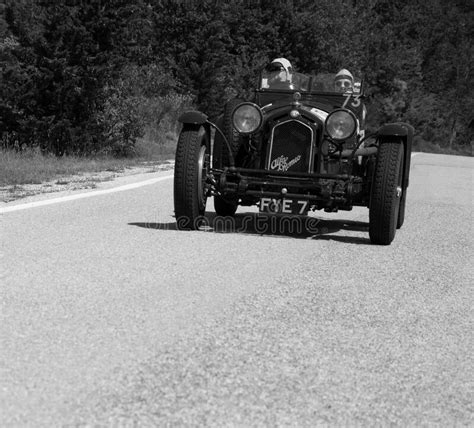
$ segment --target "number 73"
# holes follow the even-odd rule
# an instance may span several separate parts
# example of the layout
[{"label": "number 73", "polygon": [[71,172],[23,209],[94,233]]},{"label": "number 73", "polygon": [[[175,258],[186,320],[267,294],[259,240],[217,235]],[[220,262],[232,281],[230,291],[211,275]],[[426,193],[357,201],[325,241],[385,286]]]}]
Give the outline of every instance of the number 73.
[{"label": "number 73", "polygon": [[352,97],[353,97],[353,101],[350,104],[351,106],[355,108],[359,107],[361,103],[360,96],[361,95],[355,95],[348,93],[343,95],[346,98],[344,103],[342,106],[344,109],[349,102]]}]

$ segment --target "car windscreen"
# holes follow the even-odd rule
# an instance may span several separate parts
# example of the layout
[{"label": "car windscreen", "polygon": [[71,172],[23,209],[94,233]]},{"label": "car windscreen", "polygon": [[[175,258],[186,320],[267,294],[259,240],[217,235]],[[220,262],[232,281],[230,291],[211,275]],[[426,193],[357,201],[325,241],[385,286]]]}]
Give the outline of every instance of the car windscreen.
[{"label": "car windscreen", "polygon": [[293,72],[291,73],[285,70],[275,71],[264,70],[261,75],[259,89],[274,90],[291,90],[339,94],[346,93],[360,94],[362,85],[360,78],[354,78],[352,82],[348,81],[336,81],[336,74],[332,73],[321,73],[314,75],[307,75],[300,73]]},{"label": "car windscreen", "polygon": [[321,73],[314,75],[311,79],[311,91],[314,92],[339,93],[348,93],[361,94],[361,89],[362,84],[360,78],[356,77],[352,80],[348,79],[336,79],[336,74],[332,73]]},{"label": "car windscreen", "polygon": [[290,90],[309,91],[310,85],[310,76],[295,72],[290,72],[285,70],[273,71],[264,70],[261,75],[260,85],[260,89]]}]

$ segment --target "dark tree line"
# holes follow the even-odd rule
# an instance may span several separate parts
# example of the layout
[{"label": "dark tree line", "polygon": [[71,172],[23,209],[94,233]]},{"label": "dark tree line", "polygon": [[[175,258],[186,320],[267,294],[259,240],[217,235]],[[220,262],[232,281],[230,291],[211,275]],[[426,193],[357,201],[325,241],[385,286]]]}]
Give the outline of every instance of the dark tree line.
[{"label": "dark tree line", "polygon": [[474,116],[473,69],[474,10],[470,0],[322,0],[316,2],[259,0],[250,1],[188,0],[4,0],[0,5],[0,134],[3,146],[15,147],[36,146],[47,152],[85,154],[104,152],[126,155],[132,149],[136,140],[146,132],[175,131],[177,113],[191,104],[203,109],[212,117],[220,113],[225,100],[234,96],[250,97],[259,71],[275,56],[286,56],[300,73],[333,72],[342,67],[364,74],[369,89],[369,110],[372,126],[384,121],[406,120],[416,127],[418,143],[466,150],[471,148]]}]

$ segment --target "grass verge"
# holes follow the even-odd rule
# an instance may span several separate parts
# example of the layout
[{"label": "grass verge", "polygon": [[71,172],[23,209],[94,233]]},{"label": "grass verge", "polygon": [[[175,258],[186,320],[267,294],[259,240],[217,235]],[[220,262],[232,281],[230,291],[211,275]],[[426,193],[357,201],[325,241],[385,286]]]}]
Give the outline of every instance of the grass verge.
[{"label": "grass verge", "polygon": [[417,151],[426,153],[443,154],[461,156],[473,156],[472,144],[463,146],[456,146],[452,148],[448,147],[443,147],[438,144],[430,142],[416,136],[413,143],[413,151]]},{"label": "grass verge", "polygon": [[170,159],[174,159],[175,141],[170,139],[165,145],[154,144],[149,141],[141,140],[137,142],[135,156],[127,158],[117,158],[110,156],[83,157],[71,156],[57,157],[50,155],[43,155],[37,150],[29,150],[18,152],[11,150],[0,150],[0,187],[25,185],[26,184],[38,184],[56,179],[60,181],[64,177],[89,173],[96,173],[104,171],[121,172],[129,168],[150,164],[158,164]]}]

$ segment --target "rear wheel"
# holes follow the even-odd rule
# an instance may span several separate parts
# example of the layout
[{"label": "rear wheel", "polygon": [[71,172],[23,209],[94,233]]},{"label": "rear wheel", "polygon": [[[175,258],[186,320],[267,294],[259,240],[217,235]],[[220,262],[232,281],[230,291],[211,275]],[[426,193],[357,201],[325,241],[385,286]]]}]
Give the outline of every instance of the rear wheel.
[{"label": "rear wheel", "polygon": [[[236,98],[228,101],[225,106],[223,115],[219,122],[220,128],[225,136],[231,147],[232,154],[235,161],[242,143],[242,137],[234,127],[232,120],[232,113],[237,106],[243,102],[243,100]],[[214,159],[214,167],[222,169],[225,167],[230,165],[228,148],[220,133],[216,132],[215,138],[213,155]],[[226,199],[219,195],[214,195],[214,205],[217,216],[233,216],[237,210],[238,204],[238,200]]]},{"label": "rear wheel", "polygon": [[176,150],[174,184],[174,199],[175,215],[178,229],[183,230],[193,230],[198,229],[203,220],[206,204],[208,192],[208,186],[207,181],[209,169],[209,162],[208,139],[207,134],[203,128],[199,126],[195,126],[185,125],[180,134]]},{"label": "rear wheel", "polygon": [[380,144],[372,185],[369,212],[369,234],[372,244],[388,245],[393,241],[397,227],[400,205],[402,197],[402,185],[403,159],[404,147],[402,142],[396,141],[385,141]]}]

